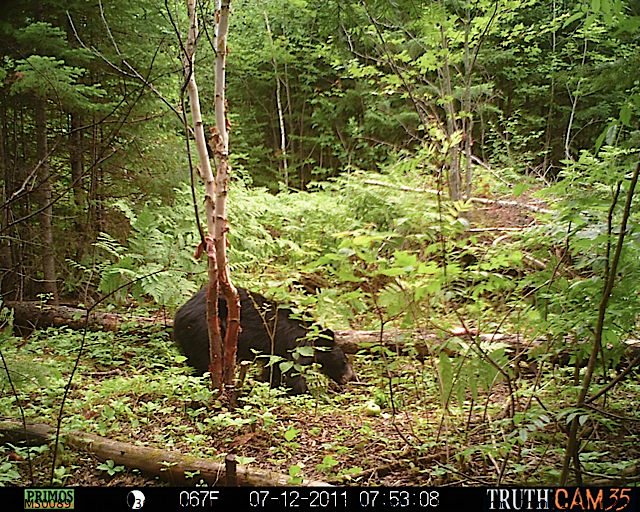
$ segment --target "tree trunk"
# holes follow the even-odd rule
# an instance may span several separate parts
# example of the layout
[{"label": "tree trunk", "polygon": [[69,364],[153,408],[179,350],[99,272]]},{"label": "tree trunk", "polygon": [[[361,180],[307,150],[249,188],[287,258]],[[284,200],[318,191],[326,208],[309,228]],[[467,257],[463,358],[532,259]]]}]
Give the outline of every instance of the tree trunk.
[{"label": "tree trunk", "polygon": [[[80,213],[83,212],[86,204],[86,194],[84,188],[84,181],[83,177],[84,169],[84,160],[83,156],[84,152],[83,143],[83,120],[81,115],[72,113],[70,116],[70,126],[71,130],[69,144],[69,152],[73,192],[74,190],[74,202]],[[79,220],[75,221],[77,226],[83,226],[84,222],[79,214]]]},{"label": "tree trunk", "polygon": [[[6,98],[4,89],[0,89],[0,167],[3,171],[3,181],[0,202],[3,206],[2,216],[0,219],[0,232],[5,233],[9,222],[11,208],[8,204],[8,198],[12,188],[11,183],[12,179],[9,165],[8,150],[8,146],[6,140],[7,134],[6,111]],[[4,298],[9,294],[13,294],[14,288],[15,274],[13,270],[13,262],[10,238],[9,236],[1,236],[0,241],[0,293]]]},{"label": "tree trunk", "polygon": [[[189,22],[189,30],[183,58],[183,68],[190,105],[195,141],[200,163],[200,173],[205,186],[205,215],[207,226],[207,234],[204,249],[208,257],[208,265],[209,285],[207,290],[206,313],[208,329],[210,361],[210,370],[213,389],[222,389],[223,357],[223,351],[218,309],[217,268],[217,261],[214,244],[215,221],[214,216],[216,185],[209,158],[201,113],[199,95],[195,74],[195,51],[198,38],[198,23],[196,7],[196,0],[186,0]],[[218,26],[216,32],[216,45],[220,38]]]},{"label": "tree trunk", "polygon": [[69,154],[75,210],[75,215],[74,224],[76,240],[76,261],[80,262],[88,241],[86,219],[86,196],[83,176],[84,172],[83,143],[83,120],[80,114],[70,113],[70,125],[71,131],[69,141]]},{"label": "tree trunk", "polygon": [[[276,82],[276,98],[280,132],[280,147],[283,164],[283,176],[285,184],[285,189],[288,189],[289,185],[288,163],[287,159],[286,142],[286,134],[282,104],[281,95],[281,82],[278,70],[278,65],[274,56],[272,60]],[[265,8],[264,14],[267,32],[271,47],[272,53],[274,50],[274,45],[268,15]]]},{"label": "tree trunk", "polygon": [[101,145],[103,141],[102,133],[99,126],[97,115],[93,114],[93,128],[91,136],[92,154],[90,182],[88,186],[87,207],[88,207],[87,224],[91,226],[94,232],[106,231],[104,207],[104,202],[102,196],[102,185],[104,182],[104,171],[103,164],[100,162],[102,151]]},{"label": "tree trunk", "polygon": [[218,36],[216,52],[215,77],[215,106],[216,126],[218,138],[215,144],[216,180],[215,224],[214,238],[217,266],[217,281],[225,297],[228,312],[227,317],[227,328],[224,343],[224,359],[223,380],[227,393],[233,404],[234,385],[238,334],[240,330],[240,298],[236,288],[231,284],[227,252],[227,236],[228,226],[226,204],[231,168],[229,164],[228,141],[228,123],[226,110],[225,87],[225,74],[230,7],[230,0],[222,0],[218,18]]},{"label": "tree trunk", "polygon": [[447,36],[442,28],[442,43],[445,54],[444,60],[441,71],[441,76],[442,84],[441,91],[443,91],[444,108],[446,115],[446,136],[449,143],[448,154],[449,152],[448,177],[448,183],[451,201],[457,201],[462,199],[462,182],[460,164],[459,145],[452,142],[458,129],[455,108],[453,102],[453,90],[448,58],[446,54],[448,51],[448,45]]},{"label": "tree trunk", "polygon": [[40,241],[42,249],[43,278],[43,292],[49,295],[49,301],[53,304],[58,304],[58,296],[53,245],[53,232],[52,219],[53,215],[52,194],[48,157],[47,134],[47,100],[38,98],[35,103],[36,121],[37,157],[39,169],[40,197],[41,210],[40,217]]},{"label": "tree trunk", "polygon": [[[198,38],[198,27],[196,0],[187,0],[187,5],[190,25],[183,65],[191,107],[193,125],[201,168],[202,178],[205,184],[205,209],[208,234],[205,239],[205,248],[208,258],[207,320],[209,336],[211,378],[214,389],[222,390],[223,384],[228,397],[233,405],[235,365],[240,319],[240,300],[236,288],[231,284],[226,249],[227,216],[226,207],[230,169],[228,158],[228,123],[226,115],[225,86],[225,73],[229,10],[230,0],[223,0],[217,13],[215,80],[215,109],[216,123],[211,132],[211,144],[216,164],[216,175],[214,179],[210,164],[201,115],[198,90],[195,78],[195,49]],[[218,306],[218,289],[223,292],[228,307],[226,337],[222,343]]]},{"label": "tree trunk", "polygon": [[[549,104],[546,127],[544,150],[543,151],[543,160],[541,172],[542,176],[546,177],[548,170],[553,163],[551,157],[551,144],[552,130],[554,115],[555,89],[556,87],[555,72],[551,72],[550,92],[548,100]],[[557,43],[556,30],[551,31],[552,38],[551,53],[552,58],[555,58],[556,54],[556,47]],[[553,0],[552,5],[552,11],[554,20],[556,16],[556,1]]]},{"label": "tree trunk", "polygon": [[472,136],[473,126],[473,120],[471,110],[471,93],[472,65],[470,51],[470,26],[471,22],[469,10],[467,12],[465,27],[464,60],[464,69],[465,89],[462,107],[463,115],[463,136],[465,159],[465,166],[466,170],[465,177],[465,193],[467,201],[471,196],[473,171],[472,164],[472,150],[473,140]]}]

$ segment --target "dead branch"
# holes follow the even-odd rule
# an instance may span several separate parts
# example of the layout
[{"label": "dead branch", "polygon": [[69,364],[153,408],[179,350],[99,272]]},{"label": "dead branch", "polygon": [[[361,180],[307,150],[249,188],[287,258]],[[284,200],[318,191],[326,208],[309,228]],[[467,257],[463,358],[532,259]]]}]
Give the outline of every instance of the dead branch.
[{"label": "dead branch", "polygon": [[[552,210],[525,203],[521,203],[514,201],[495,200],[477,197],[472,197],[468,200],[474,203],[485,204],[492,204],[507,207],[515,207],[539,213],[552,213]],[[416,188],[388,183],[376,180],[369,179],[364,181],[366,184],[412,192],[440,195],[442,191],[432,189],[420,188]]]}]

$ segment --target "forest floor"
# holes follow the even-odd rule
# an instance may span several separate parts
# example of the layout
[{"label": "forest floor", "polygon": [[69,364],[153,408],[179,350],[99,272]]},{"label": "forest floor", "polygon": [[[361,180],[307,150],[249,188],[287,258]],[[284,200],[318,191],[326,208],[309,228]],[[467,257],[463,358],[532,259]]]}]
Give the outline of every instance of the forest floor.
[{"label": "forest floor", "polygon": [[[203,434],[199,443],[206,447],[207,457],[221,461],[226,453],[233,453],[242,461],[249,460],[249,467],[287,475],[292,465],[299,467],[304,480],[322,481],[334,485],[387,486],[490,485],[494,476],[483,476],[481,459],[459,460],[450,465],[461,445],[448,440],[463,435],[460,424],[452,426],[463,419],[445,418],[440,414],[436,396],[429,407],[422,398],[420,408],[409,406],[395,414],[387,408],[378,416],[367,416],[361,399],[347,399],[357,402],[358,406],[340,405],[331,399],[319,405],[311,398],[296,398],[293,407],[290,397],[282,396],[277,407],[269,406],[269,428],[256,422],[219,428],[214,435]],[[73,469],[65,480],[65,486],[133,486],[166,485],[153,476],[123,468],[112,475],[98,468],[100,461],[90,454],[71,453],[65,449],[62,464]],[[107,437],[152,447],[165,448],[157,439],[167,437],[163,432],[163,422],[159,420],[138,428],[119,421],[116,436],[106,433]],[[187,454],[194,454],[193,444],[172,435],[169,450]],[[34,458],[36,474],[47,475],[50,453],[46,452]],[[492,390],[491,401],[495,404],[507,403],[506,387],[498,386]],[[177,422],[189,430],[193,430],[193,422],[181,415],[172,417],[171,431],[175,432]],[[262,412],[254,410],[257,404],[244,407],[244,418]],[[223,410],[204,413],[229,418],[235,415]],[[23,468],[23,485],[28,482],[25,464]],[[291,441],[287,441],[286,432],[296,432]],[[259,383],[261,395],[269,391]],[[457,464],[460,475],[450,473]],[[469,421],[476,422],[481,418],[471,417]],[[441,428],[441,435],[433,434]],[[471,424],[471,430],[480,426]],[[482,434],[470,434],[477,438]]]},{"label": "forest floor", "polygon": [[[311,480],[335,485],[388,486],[497,485],[499,473],[505,485],[551,485],[562,462],[564,438],[560,424],[538,412],[533,422],[524,421],[531,398],[544,402],[556,400],[558,393],[535,389],[535,376],[531,375],[512,381],[512,390],[503,382],[492,385],[489,390],[465,390],[463,402],[452,400],[445,414],[435,387],[435,368],[406,354],[388,359],[388,371],[393,377],[393,399],[389,391],[389,379],[377,358],[363,352],[351,357],[362,378],[339,392],[333,391],[322,376],[317,396],[288,396],[248,377],[237,409],[233,412],[208,401],[208,380],[184,375],[184,369],[166,368],[160,372],[141,367],[122,368],[117,357],[109,372],[102,363],[92,368],[83,368],[68,398],[66,430],[83,430],[114,440],[172,451],[222,462],[226,453],[234,453],[240,464],[302,479],[290,479],[292,486]],[[93,454],[63,449],[59,461],[65,486],[145,486],[170,485],[153,475],[144,475],[134,469],[115,466],[110,473]],[[595,461],[604,466],[637,459],[638,453],[633,440],[640,438],[640,422],[629,419],[612,429],[596,424],[590,441],[608,449],[599,451]],[[633,389],[616,389],[606,416],[635,418],[640,405]],[[50,473],[51,451],[32,452],[36,484],[43,486]],[[21,397],[28,413],[38,406],[40,411],[30,419],[55,424],[44,419],[58,413],[58,399],[47,413],[34,393],[31,398]],[[123,357],[129,358],[146,344],[144,336],[136,342],[131,342]],[[21,478],[13,484],[30,486],[26,462],[20,465]],[[373,401],[382,405],[380,415],[368,415],[368,404]],[[509,414],[512,395],[516,403],[515,421]],[[170,364],[153,355],[155,368]],[[593,477],[607,478],[594,470]],[[175,354],[173,347],[167,347],[169,354]]]}]

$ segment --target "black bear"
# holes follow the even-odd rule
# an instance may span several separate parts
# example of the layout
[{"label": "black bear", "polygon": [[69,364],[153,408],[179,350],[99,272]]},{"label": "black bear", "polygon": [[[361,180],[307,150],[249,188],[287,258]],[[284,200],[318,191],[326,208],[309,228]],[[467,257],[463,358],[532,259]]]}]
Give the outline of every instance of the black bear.
[{"label": "black bear", "polygon": [[[314,356],[299,356],[295,361],[300,364],[308,365],[318,361],[323,372],[339,384],[345,384],[356,377],[342,348],[335,344],[333,332],[329,330],[321,331],[310,339],[304,321],[290,318],[292,311],[278,308],[276,304],[259,294],[238,287],[241,301],[241,331],[238,338],[237,361],[252,360],[258,355],[276,355],[288,360],[294,360],[292,350],[300,346],[315,346]],[[174,322],[173,337],[188,358],[188,363],[196,369],[200,375],[208,371],[209,363],[208,337],[206,319],[206,288],[203,288],[177,311]],[[289,372],[284,373],[284,383],[293,395],[306,392],[306,384],[303,376]],[[264,377],[274,387],[281,384],[282,377],[278,363],[264,368]],[[223,336],[226,329],[227,308],[225,300],[222,296],[219,300],[219,311]]]}]

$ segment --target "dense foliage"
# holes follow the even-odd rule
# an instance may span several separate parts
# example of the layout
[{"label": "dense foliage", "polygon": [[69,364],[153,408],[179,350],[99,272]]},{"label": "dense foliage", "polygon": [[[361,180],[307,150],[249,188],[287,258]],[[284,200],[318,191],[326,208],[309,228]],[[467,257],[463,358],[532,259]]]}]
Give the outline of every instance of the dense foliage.
[{"label": "dense foliage", "polygon": [[[291,304],[295,311],[308,310],[327,328],[395,329],[393,343],[363,343],[354,364],[367,386],[342,397],[320,398],[327,387],[318,380],[315,404],[295,401],[296,411],[336,406],[358,420],[367,403],[379,406],[402,434],[390,443],[389,434],[364,425],[352,434],[354,446],[393,446],[396,454],[407,450],[415,475],[402,483],[440,484],[469,471],[486,484],[566,484],[572,456],[575,482],[580,483],[579,448],[585,469],[612,479],[633,466],[631,449],[638,435],[626,419],[592,408],[590,400],[635,353],[625,342],[637,337],[640,234],[637,202],[640,90],[636,71],[640,54],[638,4],[630,0],[555,3],[538,0],[418,1],[234,0],[227,77],[233,173],[229,201],[229,258],[234,282]],[[0,162],[2,190],[0,225],[0,283],[3,300],[67,301],[91,305],[105,298],[111,306],[177,307],[205,281],[205,264],[191,256],[200,239],[193,209],[202,205],[202,190],[192,191],[183,113],[183,73],[180,58],[187,26],[183,4],[154,1],[47,0],[7,4],[0,8]],[[257,425],[268,430],[275,423],[268,400],[285,400],[254,384],[241,412],[209,416],[202,381],[190,376],[163,336],[101,333],[87,338],[61,330],[35,332],[23,350],[16,349],[10,309],[3,309],[2,353],[10,354],[7,373],[20,389],[0,396],[0,411],[7,415],[18,397],[28,419],[53,416],[78,346],[88,353],[97,372],[125,369],[132,374],[86,385],[87,397],[71,392],[69,426],[116,435],[122,423],[134,429],[160,417],[177,433],[186,432],[186,448],[200,449],[205,439],[215,438],[220,452],[237,436],[252,436]],[[205,122],[213,124],[213,2],[199,2],[201,27],[196,70]],[[326,443],[315,470],[343,484],[374,469],[374,461],[358,461]],[[303,468],[295,463],[297,427],[293,424],[263,443],[278,446],[277,464],[285,464],[295,484]],[[617,390],[613,405],[627,415],[637,414],[637,402]],[[445,444],[447,463],[432,471],[423,456]],[[629,442],[610,447],[608,433],[627,428]],[[20,480],[11,463],[0,474],[0,484]],[[34,383],[47,389],[45,413]],[[132,405],[127,392],[153,397]],[[441,416],[437,429],[429,411],[433,406]],[[72,474],[61,472],[54,483],[63,484]],[[145,389],[141,375],[157,373]],[[106,463],[100,468],[112,475],[120,470]],[[514,343],[499,341],[505,332]],[[155,413],[158,400],[168,405]]]},{"label": "dense foliage", "polygon": [[[246,182],[272,190],[305,189],[312,183],[362,170],[379,171],[398,161],[409,162],[412,170],[434,176],[434,183],[447,183],[454,200],[482,186],[478,162],[510,170],[512,179],[531,175],[550,180],[557,177],[566,160],[576,160],[581,152],[609,144],[632,149],[638,141],[634,127],[639,99],[634,73],[639,53],[633,3],[609,2],[550,4],[538,1],[511,1],[503,3],[413,2],[402,4],[277,0],[261,3],[237,0],[234,5],[228,84],[235,174]],[[150,201],[168,205],[176,201],[175,185],[186,181],[187,169],[180,112],[179,36],[185,22],[183,11],[152,2],[67,2],[50,1],[3,5],[0,146],[3,174],[2,291],[6,297],[33,297],[42,291],[76,297],[83,278],[71,262],[85,267],[95,265],[106,256],[93,245],[103,232],[123,241],[131,225],[117,204],[123,198],[138,206]],[[212,95],[212,5],[203,3],[198,75],[204,99]],[[205,118],[212,119],[212,101],[204,102]]]}]

